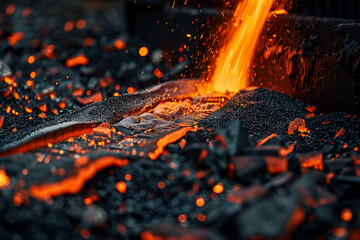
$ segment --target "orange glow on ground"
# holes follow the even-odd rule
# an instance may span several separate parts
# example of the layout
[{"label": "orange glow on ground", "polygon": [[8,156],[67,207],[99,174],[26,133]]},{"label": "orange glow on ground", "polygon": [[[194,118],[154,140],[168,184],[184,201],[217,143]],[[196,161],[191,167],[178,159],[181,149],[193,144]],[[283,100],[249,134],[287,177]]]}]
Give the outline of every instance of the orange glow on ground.
[{"label": "orange glow on ground", "polygon": [[7,176],[5,171],[1,169],[0,170],[0,188],[6,187],[10,182],[10,180],[8,176]]},{"label": "orange glow on ground", "polygon": [[187,218],[188,217],[184,214],[180,214],[178,217],[179,222],[183,223],[186,222]]},{"label": "orange glow on ground", "polygon": [[[59,130],[43,136],[26,143],[7,151],[3,152],[0,153],[0,156],[6,156],[19,153],[25,153],[33,150],[39,148],[48,146],[50,142],[50,144],[54,144],[73,137],[77,137],[83,134],[89,134],[93,133],[93,128],[92,124],[80,124],[82,125],[77,125],[69,127],[68,128]],[[42,113],[45,118],[46,114]]]},{"label": "orange glow on ground", "polygon": [[47,112],[47,106],[48,105],[44,104],[38,107],[40,111],[41,110],[43,112]]},{"label": "orange glow on ground", "polygon": [[158,158],[164,151],[164,148],[169,144],[175,142],[186,135],[186,133],[194,129],[191,127],[187,127],[178,130],[165,136],[164,137],[159,139],[157,143],[156,142],[157,147],[154,152],[149,153],[148,155],[150,159],[154,160]]},{"label": "orange glow on ground", "polygon": [[159,78],[162,78],[163,77],[163,73],[158,69],[155,69],[153,73],[155,73],[153,74]]},{"label": "orange glow on ground", "polygon": [[27,113],[32,113],[34,111],[30,108],[25,106],[25,108],[24,108]]},{"label": "orange glow on ground", "polygon": [[210,90],[221,92],[231,91],[232,92],[236,92],[246,87],[248,78],[248,69],[251,63],[255,48],[263,26],[267,18],[274,0],[250,0],[246,1],[243,1],[238,4],[233,15],[233,24],[229,26],[225,40],[226,43],[220,51],[220,53],[216,61],[215,68],[210,77]]},{"label": "orange glow on ground", "polygon": [[[37,185],[30,187],[29,191],[32,196],[40,200],[45,200],[57,196],[65,194],[74,194],[79,192],[87,181],[91,179],[99,172],[107,168],[112,167],[122,167],[128,164],[128,159],[122,159],[111,156],[105,156],[98,159],[88,164],[88,166],[78,169],[76,175],[65,179],[60,182],[52,183],[46,183],[41,185]],[[125,189],[126,192],[126,186]]]},{"label": "orange glow on ground", "polygon": [[81,19],[76,22],[76,27],[79,29],[83,29],[86,25],[86,21],[83,19]]},{"label": "orange glow on ground", "polygon": [[202,214],[200,214],[197,216],[197,220],[201,222],[204,222],[206,219],[206,215]]},{"label": "orange glow on ground", "polygon": [[76,100],[82,105],[87,105],[93,103],[98,102],[103,100],[103,97],[101,92],[96,92],[96,93],[90,96],[78,97],[76,97]]},{"label": "orange glow on ground", "polygon": [[136,88],[132,87],[128,87],[127,92],[130,94],[136,92]]},{"label": "orange glow on ground", "polygon": [[116,49],[121,50],[125,49],[126,45],[125,41],[121,39],[116,39],[114,43],[114,45]]},{"label": "orange glow on ground", "polygon": [[28,63],[30,64],[34,63],[35,59],[35,57],[33,56],[29,56],[28,59]]},{"label": "orange glow on ground", "polygon": [[71,20],[67,22],[64,26],[64,31],[67,32],[71,31],[74,27],[75,24],[73,20]]},{"label": "orange glow on ground", "polygon": [[125,194],[127,189],[127,186],[125,182],[121,181],[119,182],[117,182],[115,186],[115,187],[117,190],[118,191],[123,194]]},{"label": "orange glow on ground", "polygon": [[343,135],[347,132],[346,131],[343,127],[339,129],[339,132],[338,130],[335,136],[334,135],[334,140],[342,135]]},{"label": "orange glow on ground", "polygon": [[69,58],[66,62],[66,67],[68,67],[68,68],[80,65],[88,65],[89,63],[89,61],[87,57],[83,54],[80,54],[72,58]]},{"label": "orange glow on ground", "polygon": [[125,176],[125,180],[130,181],[132,177],[130,174],[126,174]]},{"label": "orange glow on ground", "polygon": [[90,238],[91,235],[89,230],[85,229],[82,229],[80,233],[81,233],[81,236],[85,239],[86,239]]},{"label": "orange glow on ground", "polygon": [[141,47],[139,50],[139,55],[143,57],[147,55],[149,52],[148,48],[144,47]]},{"label": "orange glow on ground", "polygon": [[220,183],[216,184],[213,188],[213,192],[217,194],[219,194],[223,192],[224,190],[223,185]]},{"label": "orange glow on ground", "polygon": [[205,201],[202,197],[198,197],[196,200],[196,205],[199,207],[203,207],[205,205]]},{"label": "orange glow on ground", "polygon": [[15,12],[16,8],[16,5],[15,4],[11,4],[7,6],[5,11],[6,15],[11,15]]},{"label": "orange glow on ground", "polygon": [[165,183],[161,181],[161,182],[158,183],[158,188],[160,189],[164,189],[166,185],[165,184]]},{"label": "orange glow on ground", "polygon": [[14,46],[16,45],[18,41],[22,40],[24,37],[24,33],[22,32],[15,32],[13,33],[12,34],[12,35],[8,37],[8,42],[10,46]]},{"label": "orange glow on ground", "polygon": [[34,71],[30,73],[30,76],[31,78],[35,78],[36,77],[36,73]]},{"label": "orange glow on ground", "polygon": [[352,218],[352,213],[350,209],[346,208],[347,209],[344,209],[341,215],[341,219],[343,219],[345,221],[350,221]]}]

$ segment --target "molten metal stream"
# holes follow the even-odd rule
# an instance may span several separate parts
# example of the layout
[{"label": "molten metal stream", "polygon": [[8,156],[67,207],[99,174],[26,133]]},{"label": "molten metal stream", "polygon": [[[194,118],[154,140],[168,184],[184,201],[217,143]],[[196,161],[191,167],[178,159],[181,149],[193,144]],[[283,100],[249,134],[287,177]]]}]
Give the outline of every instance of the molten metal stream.
[{"label": "molten metal stream", "polygon": [[236,92],[247,87],[248,75],[248,69],[251,63],[255,48],[263,26],[267,18],[274,0],[245,0],[240,2],[239,1],[233,16],[233,25],[229,25],[225,39],[226,43],[220,51],[219,57],[217,59],[215,69],[210,77],[211,81],[209,86],[211,91],[222,92],[230,91],[231,92]]}]

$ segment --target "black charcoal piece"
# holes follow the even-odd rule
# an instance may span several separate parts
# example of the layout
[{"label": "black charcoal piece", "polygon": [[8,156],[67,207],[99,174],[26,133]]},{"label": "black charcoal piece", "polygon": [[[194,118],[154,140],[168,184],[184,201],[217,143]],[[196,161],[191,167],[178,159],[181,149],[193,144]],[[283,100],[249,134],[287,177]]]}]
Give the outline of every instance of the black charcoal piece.
[{"label": "black charcoal piece", "polygon": [[262,156],[244,156],[242,157],[234,157],[230,160],[233,165],[235,170],[235,175],[240,181],[242,180],[246,180],[250,177],[255,179],[257,175],[265,172],[266,171],[266,167],[265,160]]},{"label": "black charcoal piece", "polygon": [[248,139],[248,135],[242,124],[240,120],[236,120],[229,123],[230,124],[219,126],[221,127],[216,128],[216,133],[222,136],[225,140],[227,149],[228,149],[229,153],[231,156],[235,156],[243,152],[244,148],[249,146],[250,144]]}]

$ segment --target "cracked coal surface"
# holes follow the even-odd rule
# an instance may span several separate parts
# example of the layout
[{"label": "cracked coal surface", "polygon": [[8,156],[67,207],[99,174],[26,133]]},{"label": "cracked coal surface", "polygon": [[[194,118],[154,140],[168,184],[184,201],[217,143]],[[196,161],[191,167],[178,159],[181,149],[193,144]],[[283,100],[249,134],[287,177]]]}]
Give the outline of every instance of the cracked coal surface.
[{"label": "cracked coal surface", "polygon": [[[128,95],[123,93],[150,86],[158,81],[158,76],[140,84],[137,77],[145,70],[151,75],[156,68],[166,75],[175,66],[166,64],[163,60],[158,63],[138,55],[139,39],[129,39],[125,42],[129,53],[119,49],[122,45],[114,43],[123,27],[121,20],[114,22],[111,8],[102,8],[103,14],[87,13],[85,29],[81,30],[81,21],[68,32],[72,24],[67,13],[58,18],[51,18],[51,14],[40,13],[34,5],[31,11],[24,5],[9,4],[0,16],[2,26],[0,51],[5,55],[0,63],[1,85],[0,130],[2,143],[23,139],[26,134],[57,122],[70,123],[75,120],[85,123],[97,123],[89,127],[90,131],[72,137],[63,132],[59,134],[63,141],[51,143],[26,153],[19,153],[0,157],[0,239],[255,239],[358,239],[360,235],[360,191],[360,122],[358,117],[345,113],[321,114],[313,107],[281,93],[261,88],[242,90],[230,100],[221,95],[198,99],[195,95],[178,99],[158,98],[156,103],[140,111],[127,114],[134,106],[130,102],[136,102],[136,108],[141,109],[165,86],[175,89],[182,80],[166,84],[153,92]],[[66,67],[67,60],[78,53],[82,48],[90,63],[85,66]],[[25,37],[16,43],[8,39],[9,33],[23,30]],[[28,29],[15,29],[26,26],[18,22],[30,16]],[[83,41],[90,36],[94,39],[93,45],[85,46]],[[29,64],[29,55],[35,56],[35,63]],[[60,11],[62,7],[55,4],[54,11]],[[96,28],[97,23],[108,27]],[[46,6],[40,0],[37,6]],[[34,70],[37,76],[29,77]],[[134,68],[127,65],[133,61]]]}]

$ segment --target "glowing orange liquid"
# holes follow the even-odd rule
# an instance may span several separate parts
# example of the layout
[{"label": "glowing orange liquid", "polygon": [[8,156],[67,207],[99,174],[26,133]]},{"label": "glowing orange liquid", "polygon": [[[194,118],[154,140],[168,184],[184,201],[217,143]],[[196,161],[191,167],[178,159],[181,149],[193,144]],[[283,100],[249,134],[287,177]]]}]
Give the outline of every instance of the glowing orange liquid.
[{"label": "glowing orange liquid", "polygon": [[229,26],[228,33],[224,40],[228,42],[221,50],[210,79],[210,86],[211,91],[224,92],[228,91],[235,92],[247,87],[248,77],[248,70],[251,63],[255,48],[263,26],[268,17],[272,5],[275,0],[244,0],[238,4],[233,16],[233,25]]}]

